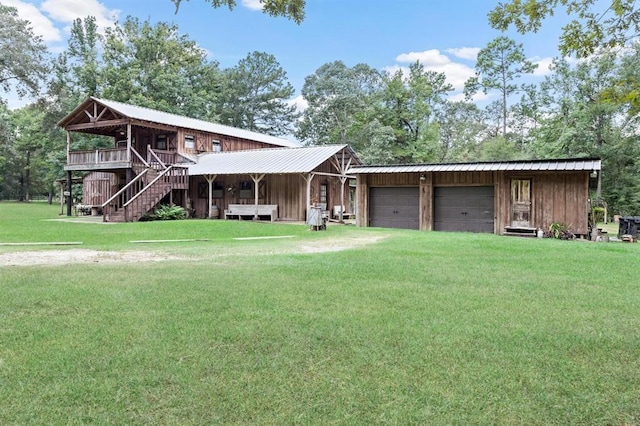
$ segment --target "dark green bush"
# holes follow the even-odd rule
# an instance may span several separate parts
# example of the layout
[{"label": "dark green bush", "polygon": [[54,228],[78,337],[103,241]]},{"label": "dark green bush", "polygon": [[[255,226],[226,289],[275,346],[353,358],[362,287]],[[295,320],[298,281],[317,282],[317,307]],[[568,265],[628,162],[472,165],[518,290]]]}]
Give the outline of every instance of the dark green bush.
[{"label": "dark green bush", "polygon": [[140,219],[141,221],[164,220],[179,220],[187,218],[187,212],[183,207],[174,205],[160,205],[153,213],[149,213],[144,216]]},{"label": "dark green bush", "polygon": [[593,207],[592,212],[592,217],[594,222],[597,223],[605,222],[605,211],[604,207]]}]

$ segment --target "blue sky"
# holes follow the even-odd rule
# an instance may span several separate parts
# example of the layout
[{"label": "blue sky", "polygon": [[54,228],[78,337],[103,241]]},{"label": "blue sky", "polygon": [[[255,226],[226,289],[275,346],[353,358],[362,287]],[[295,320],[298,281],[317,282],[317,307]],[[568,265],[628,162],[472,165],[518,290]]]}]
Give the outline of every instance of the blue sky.
[{"label": "blue sky", "polygon": [[[349,66],[364,63],[381,70],[396,70],[418,60],[427,68],[446,73],[448,81],[457,89],[451,96],[460,98],[464,81],[472,76],[477,51],[502,33],[489,27],[487,14],[499,1],[491,0],[307,0],[306,17],[300,26],[284,18],[274,18],[260,12],[258,0],[237,0],[238,6],[230,13],[227,8],[215,9],[204,0],[183,0],[178,14],[171,0],[0,0],[2,4],[16,7],[23,18],[32,21],[35,33],[41,35],[52,53],[64,50],[70,24],[75,18],[94,15],[103,28],[130,15],[143,20],[175,22],[180,29],[209,53],[210,59],[218,61],[222,68],[233,66],[251,51],[272,53],[285,70],[298,98],[305,78],[326,62],[341,60]],[[527,57],[540,64],[534,80],[546,74],[552,57],[557,55],[557,44],[562,18],[555,18],[543,26],[539,33],[524,36],[511,32],[504,34],[523,44]],[[8,104],[14,107],[25,103],[11,95]],[[301,105],[299,99],[291,100]]]}]

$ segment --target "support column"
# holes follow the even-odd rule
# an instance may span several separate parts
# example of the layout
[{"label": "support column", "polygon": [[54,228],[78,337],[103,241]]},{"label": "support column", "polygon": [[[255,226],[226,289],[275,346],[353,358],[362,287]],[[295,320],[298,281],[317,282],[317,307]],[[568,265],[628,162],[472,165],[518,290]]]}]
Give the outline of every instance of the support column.
[{"label": "support column", "polygon": [[307,175],[303,175],[301,176],[305,179],[306,185],[306,196],[305,217],[305,221],[308,219],[309,215],[309,208],[311,204],[311,182],[313,179],[315,175],[314,173],[310,173]]},{"label": "support column", "polygon": [[212,210],[211,208],[213,199],[212,196],[212,185],[215,180],[217,176],[218,175],[205,175],[205,179],[207,180],[208,184],[208,209],[209,213],[208,214],[208,218],[211,219],[212,217]]},{"label": "support column", "polygon": [[264,178],[264,174],[260,175],[251,175],[251,177],[254,183],[254,197],[255,209],[254,220],[258,220],[259,219],[258,215],[259,195],[259,185],[260,181]]},{"label": "support column", "polygon": [[72,216],[72,173],[71,171],[67,171],[67,177],[66,175],[67,181],[66,186],[68,195],[66,196],[67,210],[67,216]]}]

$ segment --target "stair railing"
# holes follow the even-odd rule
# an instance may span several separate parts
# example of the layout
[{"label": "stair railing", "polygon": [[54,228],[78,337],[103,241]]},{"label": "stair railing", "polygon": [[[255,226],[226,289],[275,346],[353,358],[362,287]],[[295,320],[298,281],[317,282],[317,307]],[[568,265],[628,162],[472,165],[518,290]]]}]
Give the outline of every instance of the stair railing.
[{"label": "stair railing", "polygon": [[127,184],[106,201],[101,205],[103,213],[103,221],[106,221],[109,216],[116,210],[117,205],[114,205],[113,202],[119,197],[127,190],[139,181],[147,173],[149,169],[145,169]]},{"label": "stair railing", "polygon": [[151,189],[157,186],[159,181],[170,184],[169,189],[171,189],[171,181],[166,179],[167,175],[171,177],[170,173],[173,169],[173,166],[170,166],[158,174],[158,176],[142,189],[123,205],[124,211],[125,221],[133,221],[132,213],[138,212],[140,215],[147,212],[142,213],[140,207],[145,200],[141,198],[144,194],[148,194]]}]

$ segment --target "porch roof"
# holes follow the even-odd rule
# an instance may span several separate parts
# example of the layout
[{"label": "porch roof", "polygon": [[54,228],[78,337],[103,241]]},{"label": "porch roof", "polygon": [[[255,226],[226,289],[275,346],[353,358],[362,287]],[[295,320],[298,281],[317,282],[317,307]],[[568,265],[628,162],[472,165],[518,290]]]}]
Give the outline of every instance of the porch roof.
[{"label": "porch roof", "polygon": [[[347,145],[323,145],[307,147],[287,148],[277,148],[214,153],[199,155],[197,164],[189,166],[189,175],[209,175],[216,174],[221,175],[274,174],[284,174],[307,173],[311,172],[323,163],[342,151],[344,155],[345,167],[350,158],[352,164],[362,164],[355,152]],[[341,154],[338,160],[342,160]]]},{"label": "porch roof", "polygon": [[582,159],[560,159],[544,160],[510,161],[481,162],[463,163],[419,164],[367,166],[356,166],[352,167],[348,170],[348,174],[408,173],[445,172],[467,172],[490,171],[601,171],[601,160],[597,158],[584,158]]},{"label": "porch roof", "polygon": [[58,123],[59,126],[64,127],[68,124],[92,102],[96,102],[117,113],[123,116],[131,119],[212,133],[245,139],[282,147],[297,147],[300,145],[286,139],[202,120],[133,105],[110,100],[93,97],[89,97]]}]

